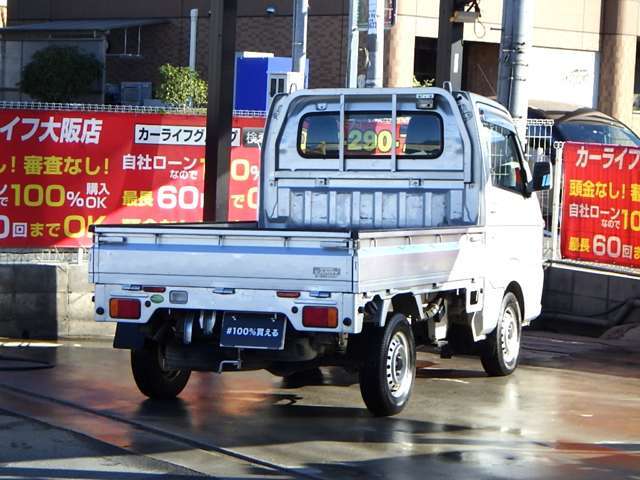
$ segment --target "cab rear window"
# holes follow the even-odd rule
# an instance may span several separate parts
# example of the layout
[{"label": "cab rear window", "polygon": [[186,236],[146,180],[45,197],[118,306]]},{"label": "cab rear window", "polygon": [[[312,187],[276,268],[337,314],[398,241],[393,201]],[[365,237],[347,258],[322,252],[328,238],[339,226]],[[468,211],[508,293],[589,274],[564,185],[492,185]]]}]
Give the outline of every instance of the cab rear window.
[{"label": "cab rear window", "polygon": [[[438,114],[427,112],[398,112],[395,124],[390,112],[353,112],[345,114],[344,135],[344,158],[390,158],[393,148],[393,128],[396,132],[395,153],[398,158],[426,159],[439,157],[443,149],[443,135],[442,120]],[[301,120],[298,138],[298,149],[301,156],[312,159],[335,159],[339,157],[340,143],[340,117],[338,113],[312,113],[304,116]]]}]

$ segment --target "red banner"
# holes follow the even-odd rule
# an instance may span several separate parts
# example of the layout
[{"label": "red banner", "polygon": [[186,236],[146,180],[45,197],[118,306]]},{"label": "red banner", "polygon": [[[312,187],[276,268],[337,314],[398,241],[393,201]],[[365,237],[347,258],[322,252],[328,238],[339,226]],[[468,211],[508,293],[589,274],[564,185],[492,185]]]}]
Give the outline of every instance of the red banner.
[{"label": "red banner", "polygon": [[636,267],[640,266],[640,148],[607,145],[565,143],[563,152],[564,172],[562,215],[562,254],[564,258]]},{"label": "red banner", "polygon": [[[125,224],[183,222],[196,222],[202,219],[206,117],[194,115],[180,115],[22,110],[5,110],[0,113],[0,247],[24,247],[35,248],[88,246],[91,242],[88,232],[90,224],[119,223]],[[230,189],[247,200],[233,204],[230,196],[229,220],[256,219],[255,196],[250,190],[256,186],[259,174],[259,148],[264,118],[238,118],[234,120],[232,162],[237,158],[249,163],[249,175],[236,165],[236,175],[230,178]]]},{"label": "red banner", "polygon": [[253,117],[239,117],[234,119],[234,126],[229,181],[228,217],[230,221],[256,221],[257,217],[258,192],[260,173],[260,152],[265,122],[265,118]]}]

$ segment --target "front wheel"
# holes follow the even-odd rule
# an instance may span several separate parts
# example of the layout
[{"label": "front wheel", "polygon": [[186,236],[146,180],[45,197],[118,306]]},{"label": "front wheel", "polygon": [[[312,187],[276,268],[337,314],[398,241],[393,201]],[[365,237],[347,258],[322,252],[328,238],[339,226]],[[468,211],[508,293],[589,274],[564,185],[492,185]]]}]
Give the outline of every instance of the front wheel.
[{"label": "front wheel", "polygon": [[416,356],[414,336],[410,325],[405,316],[399,313],[392,315],[384,329],[375,329],[367,339],[366,357],[359,373],[360,388],[363,399],[368,409],[376,416],[388,416],[398,414],[407,404],[413,388],[415,377],[415,366]]},{"label": "front wheel", "polygon": [[497,327],[483,342],[481,346],[481,359],[482,365],[486,373],[490,376],[506,376],[511,374],[516,368],[518,364],[520,351],[522,316],[520,305],[515,295],[511,292],[507,292],[504,297],[501,306]]},{"label": "front wheel", "polygon": [[191,372],[190,370],[170,370],[163,368],[161,351],[158,343],[155,342],[146,344],[142,349],[131,350],[131,367],[135,382],[141,392],[148,397],[154,399],[172,399],[178,396],[185,387],[189,379]]}]

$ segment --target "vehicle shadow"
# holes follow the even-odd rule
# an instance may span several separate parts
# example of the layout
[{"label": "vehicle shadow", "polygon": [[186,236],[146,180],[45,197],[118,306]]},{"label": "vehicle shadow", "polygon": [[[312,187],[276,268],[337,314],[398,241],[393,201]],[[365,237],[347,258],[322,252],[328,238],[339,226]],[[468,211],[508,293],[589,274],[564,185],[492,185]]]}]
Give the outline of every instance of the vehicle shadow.
[{"label": "vehicle shadow", "polygon": [[[332,367],[330,368],[314,369],[295,373],[285,377],[281,381],[280,388],[287,389],[296,389],[308,386],[319,386],[346,387],[359,384],[358,372],[351,372],[339,367]],[[434,368],[435,362],[419,361],[416,366],[416,378],[429,379],[450,379],[483,378],[488,376],[481,370]]]},{"label": "vehicle shadow", "polygon": [[487,374],[481,370],[451,369],[445,369],[428,367],[430,368],[418,368],[416,372],[416,377],[424,379],[454,379],[477,378],[486,378]]}]

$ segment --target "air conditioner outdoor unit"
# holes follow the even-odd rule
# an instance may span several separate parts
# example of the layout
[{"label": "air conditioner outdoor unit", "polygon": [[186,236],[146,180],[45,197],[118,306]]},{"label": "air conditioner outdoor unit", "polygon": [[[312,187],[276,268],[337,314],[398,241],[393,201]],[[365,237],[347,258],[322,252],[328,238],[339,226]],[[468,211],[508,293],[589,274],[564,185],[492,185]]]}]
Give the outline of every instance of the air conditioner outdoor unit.
[{"label": "air conditioner outdoor unit", "polygon": [[299,72],[280,72],[276,73],[270,73],[268,76],[267,89],[268,89],[267,93],[268,105],[269,106],[276,95],[280,93],[291,93],[305,88],[304,75]]},{"label": "air conditioner outdoor unit", "polygon": [[145,100],[152,98],[152,82],[121,82],[121,104],[126,105],[137,105],[141,106],[144,105]]}]

